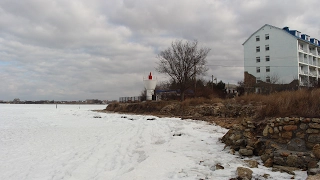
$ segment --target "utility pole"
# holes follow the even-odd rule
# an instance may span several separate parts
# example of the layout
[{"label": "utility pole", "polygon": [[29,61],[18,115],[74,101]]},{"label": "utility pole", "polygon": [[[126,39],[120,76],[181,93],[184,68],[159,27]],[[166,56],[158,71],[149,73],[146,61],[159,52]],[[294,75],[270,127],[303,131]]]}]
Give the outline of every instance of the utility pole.
[{"label": "utility pole", "polygon": [[212,77],[212,93],[214,91],[213,80],[213,74]]}]

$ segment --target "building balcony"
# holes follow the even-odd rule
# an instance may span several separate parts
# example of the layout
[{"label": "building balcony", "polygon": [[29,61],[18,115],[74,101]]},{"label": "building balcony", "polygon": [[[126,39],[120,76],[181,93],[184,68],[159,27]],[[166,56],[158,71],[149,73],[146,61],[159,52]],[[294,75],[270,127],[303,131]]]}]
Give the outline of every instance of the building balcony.
[{"label": "building balcony", "polygon": [[305,63],[308,64],[308,59],[306,58],[299,58],[299,62]]},{"label": "building balcony", "polygon": [[304,75],[308,75],[309,74],[308,71],[304,71],[300,70],[299,73],[300,74]]},{"label": "building balcony", "polygon": [[313,66],[317,66],[317,63],[314,61],[310,61],[309,64]]},{"label": "building balcony", "polygon": [[309,75],[315,77],[317,77],[317,72],[309,72]]}]

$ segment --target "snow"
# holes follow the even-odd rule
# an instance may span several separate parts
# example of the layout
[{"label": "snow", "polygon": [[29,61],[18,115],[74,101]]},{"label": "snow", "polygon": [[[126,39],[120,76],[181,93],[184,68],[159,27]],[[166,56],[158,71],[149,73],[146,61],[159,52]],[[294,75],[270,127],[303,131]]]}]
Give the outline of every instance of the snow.
[{"label": "snow", "polygon": [[[35,179],[43,180],[50,179],[54,180],[65,179],[76,180],[87,179],[103,180],[107,179],[116,180],[139,180],[150,179],[154,180],[175,179],[213,179],[226,180],[236,177],[236,168],[240,166],[247,167],[245,162],[240,156],[230,154],[228,149],[218,140],[228,131],[226,129],[200,121],[184,120],[177,118],[161,118],[150,116],[117,114],[113,113],[99,113],[90,110],[99,109],[104,109],[107,105],[59,105],[29,105],[0,104],[0,180],[7,180]],[[269,179],[291,179],[292,175],[286,173],[274,172],[269,169],[259,164],[259,168],[252,168],[254,178],[263,179],[263,174],[270,174]],[[297,171],[294,179],[307,179],[306,171]],[[216,170],[215,166],[218,162],[226,169]],[[262,164],[258,157],[255,158]],[[146,120],[153,118],[156,120]]]}]

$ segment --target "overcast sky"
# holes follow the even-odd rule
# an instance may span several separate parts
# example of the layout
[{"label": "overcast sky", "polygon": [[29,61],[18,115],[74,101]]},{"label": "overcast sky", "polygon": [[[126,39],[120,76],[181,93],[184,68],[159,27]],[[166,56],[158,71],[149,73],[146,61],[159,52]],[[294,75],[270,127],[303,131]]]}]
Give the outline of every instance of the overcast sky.
[{"label": "overcast sky", "polygon": [[0,100],[12,100],[17,97],[23,100],[83,100],[87,99],[116,100],[123,96],[138,96],[143,89],[143,77],[147,76],[150,71],[157,77],[158,81],[166,81],[167,75],[156,73],[157,60],[157,54],[170,46],[171,42],[175,40],[198,40],[200,46],[211,48],[207,58],[209,71],[202,79],[209,80],[212,75],[226,83],[236,83],[243,79],[243,48],[242,43],[253,33],[265,24],[269,24],[281,28],[288,26],[320,40],[320,27],[319,0],[190,0],[44,0],[0,0]]}]

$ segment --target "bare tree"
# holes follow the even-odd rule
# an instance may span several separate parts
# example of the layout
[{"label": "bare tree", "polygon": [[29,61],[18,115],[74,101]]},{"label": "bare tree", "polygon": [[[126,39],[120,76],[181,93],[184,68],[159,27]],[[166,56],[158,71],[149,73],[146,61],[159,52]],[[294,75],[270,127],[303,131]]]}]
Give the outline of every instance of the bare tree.
[{"label": "bare tree", "polygon": [[270,83],[273,84],[277,84],[279,82],[280,78],[280,77],[277,73],[273,73],[270,78]]},{"label": "bare tree", "polygon": [[181,96],[181,100],[184,101],[184,95],[186,90],[192,86],[195,80],[196,75],[202,75],[208,70],[205,66],[206,62],[206,57],[210,50],[209,48],[198,48],[198,42],[196,41],[191,42],[189,41],[184,42],[181,40],[177,40],[171,43],[171,47],[163,51],[158,54],[158,58],[160,61],[156,70],[161,73],[167,74],[171,77],[173,81],[177,83],[178,87],[180,88]]}]

